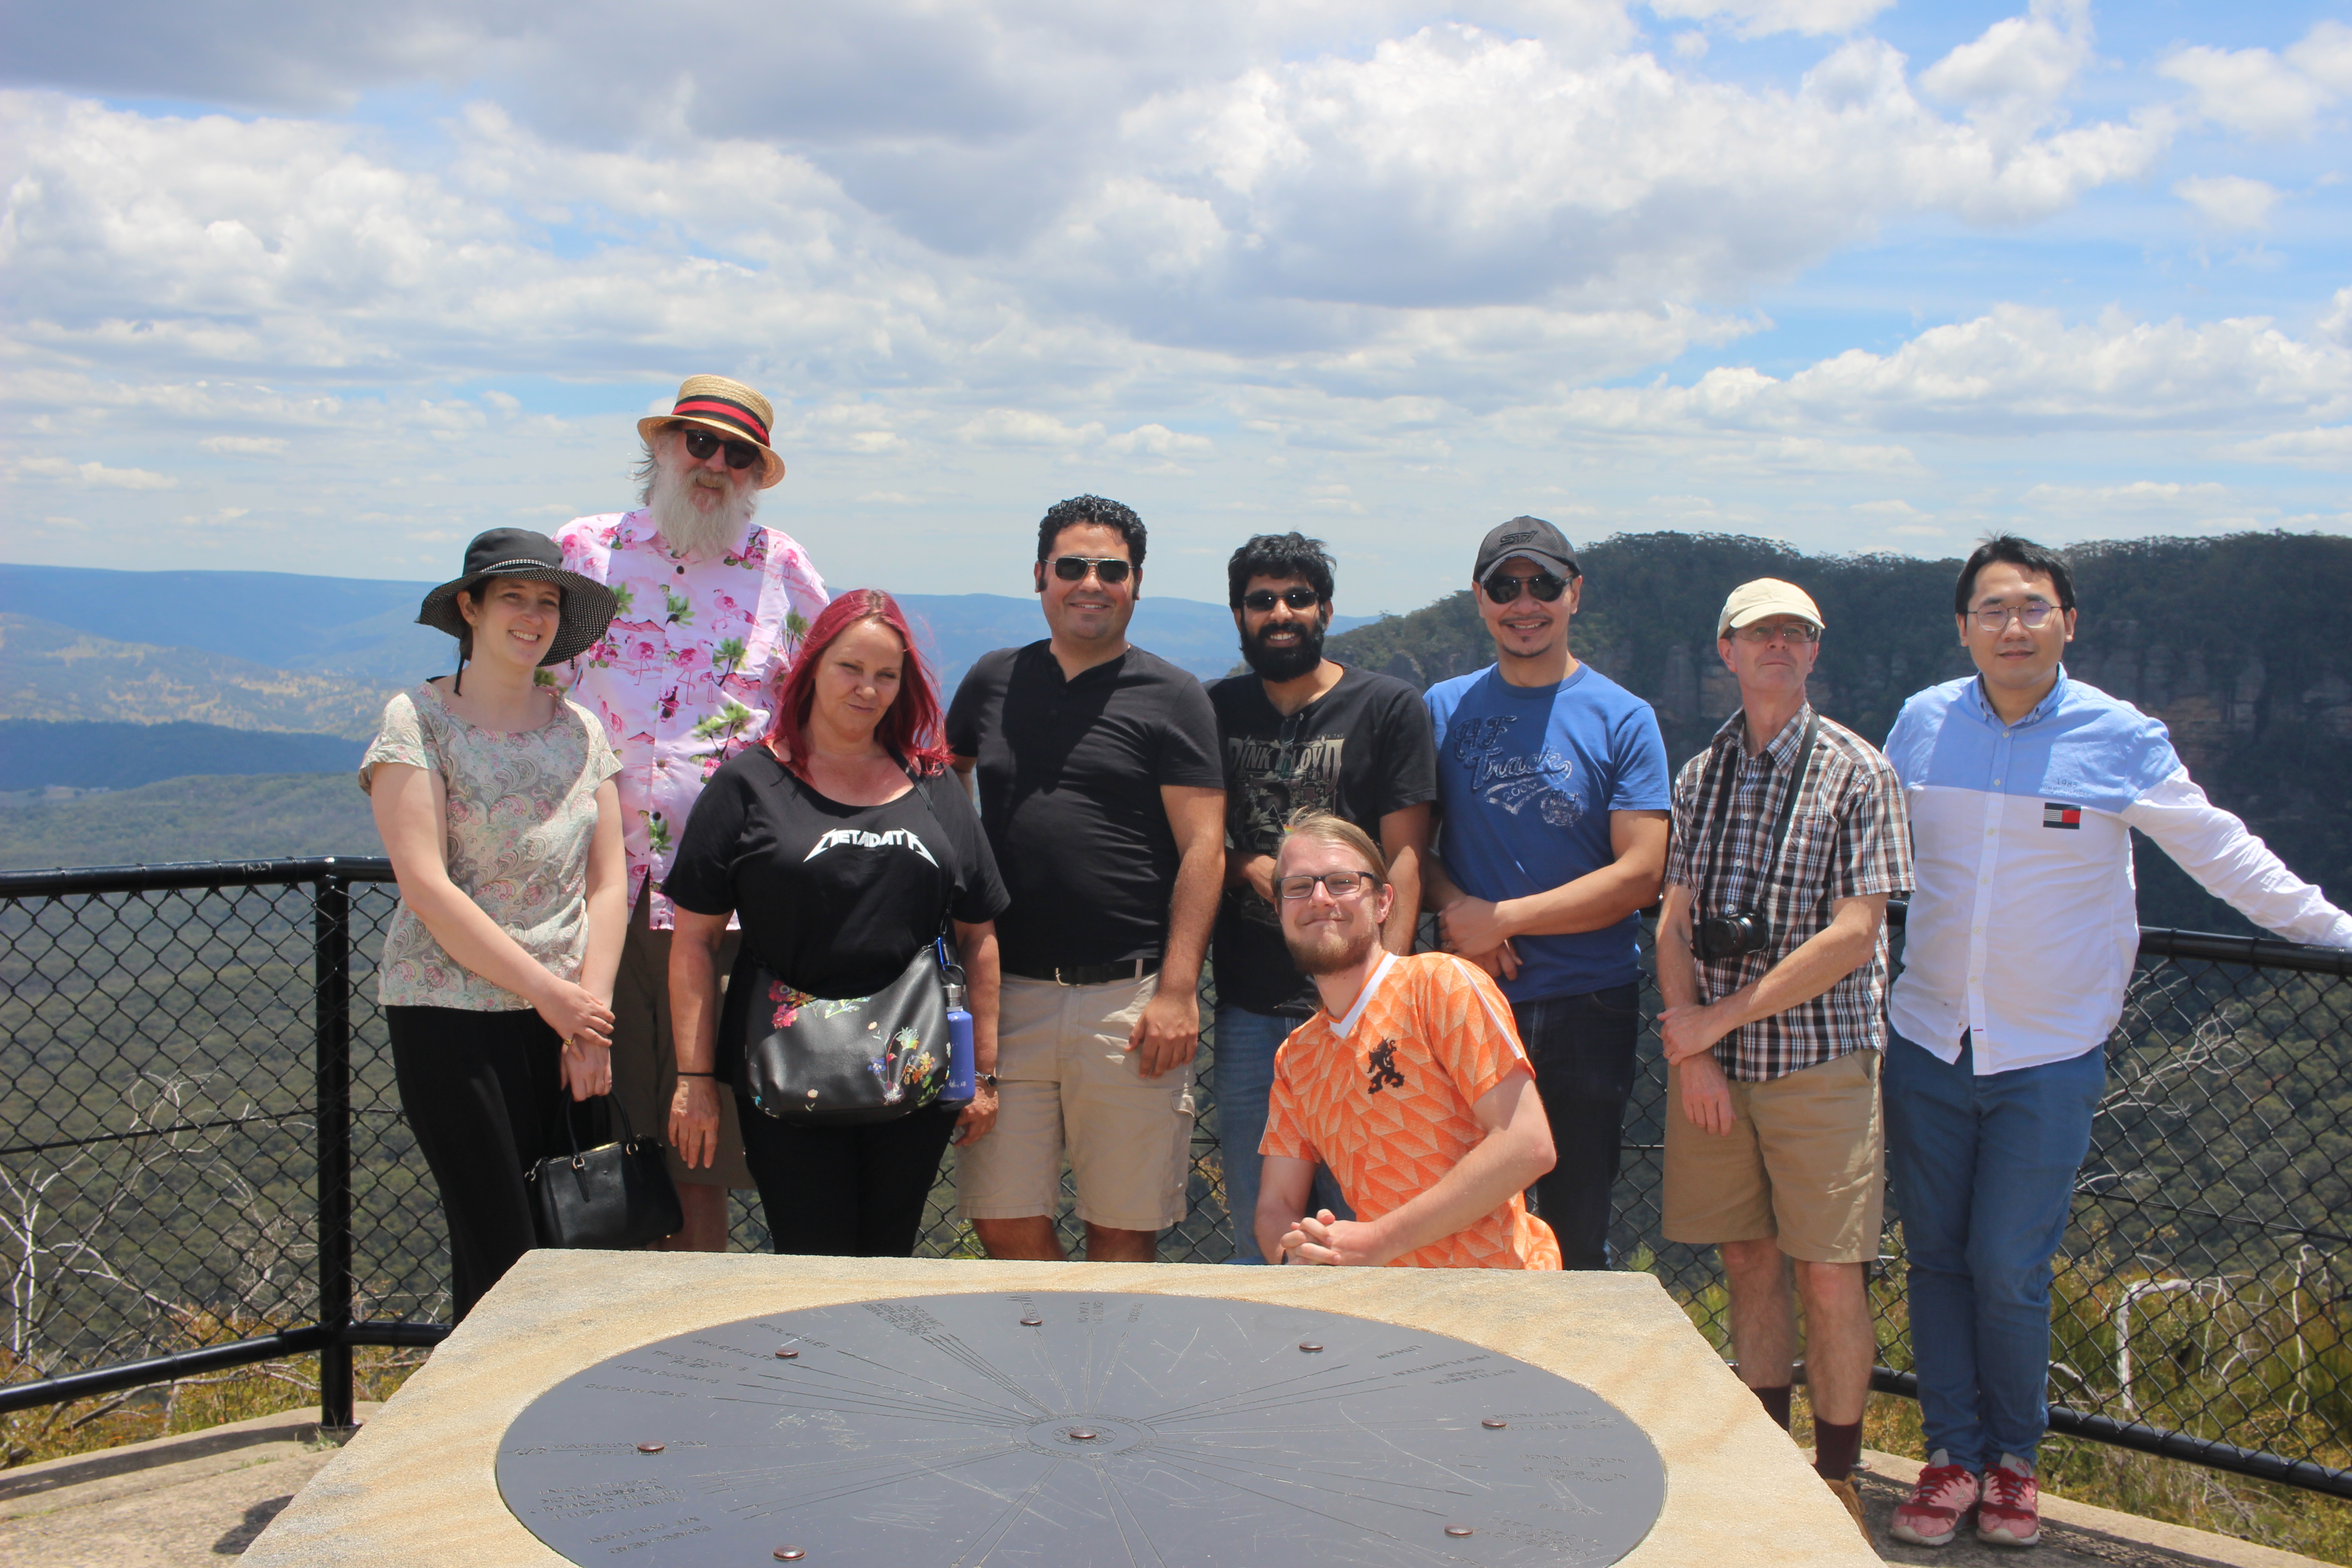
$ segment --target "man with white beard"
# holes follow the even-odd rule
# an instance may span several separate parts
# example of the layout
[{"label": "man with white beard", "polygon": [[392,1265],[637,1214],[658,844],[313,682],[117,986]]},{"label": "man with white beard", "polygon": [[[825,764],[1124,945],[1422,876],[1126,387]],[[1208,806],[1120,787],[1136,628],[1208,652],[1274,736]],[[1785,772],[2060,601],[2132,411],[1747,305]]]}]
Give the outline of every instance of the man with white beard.
[{"label": "man with white beard", "polygon": [[[557,533],[567,568],[611,587],[620,606],[605,635],[558,676],[573,698],[601,717],[618,756],[631,914],[614,997],[613,1089],[636,1132],[669,1129],[677,1088],[667,977],[673,911],[660,887],[699,790],[722,762],[766,734],[770,691],[829,595],[803,548],[787,534],[754,521],[760,491],[781,480],[786,468],[771,445],[772,406],[757,390],[719,375],[696,375],[683,383],[671,413],[641,418],[640,509],[573,520]],[[720,1251],[728,1239],[727,1187],[751,1188],[731,1097],[722,1095],[719,1146],[696,1169],[669,1152],[684,1210],[685,1228],[662,1245],[668,1249]],[[730,970],[739,936],[730,930],[716,973]]]}]

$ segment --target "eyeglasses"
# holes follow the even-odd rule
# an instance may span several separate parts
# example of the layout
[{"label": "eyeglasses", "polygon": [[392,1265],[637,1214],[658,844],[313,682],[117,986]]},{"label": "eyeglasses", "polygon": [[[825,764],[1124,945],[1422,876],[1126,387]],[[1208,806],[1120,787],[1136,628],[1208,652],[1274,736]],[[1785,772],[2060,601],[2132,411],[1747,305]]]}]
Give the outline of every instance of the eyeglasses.
[{"label": "eyeglasses", "polygon": [[1732,635],[1751,644],[1763,644],[1777,639],[1784,639],[1792,644],[1809,644],[1818,640],[1821,629],[1802,621],[1783,623],[1754,623],[1736,628]]},{"label": "eyeglasses", "polygon": [[1278,602],[1296,611],[1304,611],[1314,607],[1321,602],[1316,590],[1309,586],[1298,585],[1278,592],[1268,589],[1255,590],[1244,595],[1242,605],[1252,612],[1263,613],[1271,611]]},{"label": "eyeglasses", "polygon": [[1315,885],[1320,883],[1335,900],[1358,896],[1375,885],[1375,879],[1370,872],[1341,870],[1318,875],[1300,874],[1278,878],[1275,884],[1278,896],[1285,900],[1302,900],[1310,898]]},{"label": "eyeglasses", "polygon": [[751,442],[737,439],[726,439],[705,428],[688,426],[683,429],[684,446],[694,462],[704,462],[723,447],[728,468],[738,471],[749,468],[761,458],[761,449]]},{"label": "eyeglasses", "polygon": [[1496,573],[1486,579],[1481,585],[1487,598],[1496,605],[1507,605],[1517,601],[1523,588],[1533,595],[1538,601],[1547,603],[1556,602],[1560,598],[1567,584],[1567,579],[1549,573],[1539,573],[1524,576]]},{"label": "eyeglasses", "polygon": [[1074,583],[1084,581],[1091,569],[1104,585],[1115,585],[1125,582],[1132,570],[1131,563],[1119,558],[1090,558],[1074,555],[1055,557],[1051,563],[1055,576],[1062,581]]},{"label": "eyeglasses", "polygon": [[1972,612],[1974,620],[1984,630],[1996,633],[2004,630],[2012,616],[2030,630],[2038,630],[2044,626],[2059,607],[2036,599],[2016,606],[1989,605],[1980,606]]}]

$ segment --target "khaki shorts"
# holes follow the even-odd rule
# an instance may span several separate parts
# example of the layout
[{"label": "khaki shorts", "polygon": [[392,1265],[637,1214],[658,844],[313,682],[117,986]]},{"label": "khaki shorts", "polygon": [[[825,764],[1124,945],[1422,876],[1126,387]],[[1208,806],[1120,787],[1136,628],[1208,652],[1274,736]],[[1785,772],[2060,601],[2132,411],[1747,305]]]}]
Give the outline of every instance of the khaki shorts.
[{"label": "khaki shorts", "polygon": [[1727,1136],[1703,1131],[1684,1116],[1677,1068],[1669,1070],[1664,1160],[1663,1232],[1669,1240],[1696,1246],[1773,1238],[1790,1258],[1821,1263],[1870,1262],[1878,1256],[1883,1218],[1885,1145],[1879,1091],[1880,1051],[1865,1048],[1763,1083],[1730,1082],[1736,1122]]},{"label": "khaki shorts", "polygon": [[[677,1081],[667,976],[672,931],[649,929],[649,893],[641,896],[631,914],[614,987],[614,1093],[635,1133],[663,1139],[672,1177],[680,1183],[744,1188],[755,1185],[746,1164],[734,1096],[720,1085],[720,1125],[714,1165],[688,1169],[667,1142],[669,1110]],[[729,931],[723,941],[716,962],[722,991],[740,946],[740,931]]]},{"label": "khaki shorts", "polygon": [[1065,1150],[1076,1188],[1076,1214],[1082,1221],[1114,1229],[1158,1232],[1183,1218],[1193,1115],[1192,1063],[1145,1079],[1127,1045],[1129,1029],[1158,988],[1158,976],[1076,987],[1005,974],[999,1006],[999,1117],[990,1133],[956,1152],[960,1210],[968,1220],[1051,1215],[1056,1211]]}]

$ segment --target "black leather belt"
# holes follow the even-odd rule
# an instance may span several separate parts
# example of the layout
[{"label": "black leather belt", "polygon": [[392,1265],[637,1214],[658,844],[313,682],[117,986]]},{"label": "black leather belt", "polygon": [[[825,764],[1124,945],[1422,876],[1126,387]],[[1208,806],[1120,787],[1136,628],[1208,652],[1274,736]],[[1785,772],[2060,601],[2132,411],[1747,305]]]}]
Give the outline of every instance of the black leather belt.
[{"label": "black leather belt", "polygon": [[1094,985],[1145,978],[1159,972],[1161,961],[1155,957],[1102,964],[1059,966],[1042,972],[1029,972],[1005,965],[1003,973],[1024,978],[1051,982],[1066,986]]}]

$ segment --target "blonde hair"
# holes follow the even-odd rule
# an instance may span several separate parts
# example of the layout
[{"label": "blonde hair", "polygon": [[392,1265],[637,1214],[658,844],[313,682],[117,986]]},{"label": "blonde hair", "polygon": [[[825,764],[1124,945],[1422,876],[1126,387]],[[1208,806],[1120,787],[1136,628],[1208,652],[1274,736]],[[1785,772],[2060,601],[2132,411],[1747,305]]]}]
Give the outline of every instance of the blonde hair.
[{"label": "blonde hair", "polygon": [[1351,850],[1362,857],[1378,885],[1389,884],[1388,862],[1378,843],[1360,826],[1327,811],[1306,807],[1292,814],[1285,825],[1285,837],[1305,837]]}]

